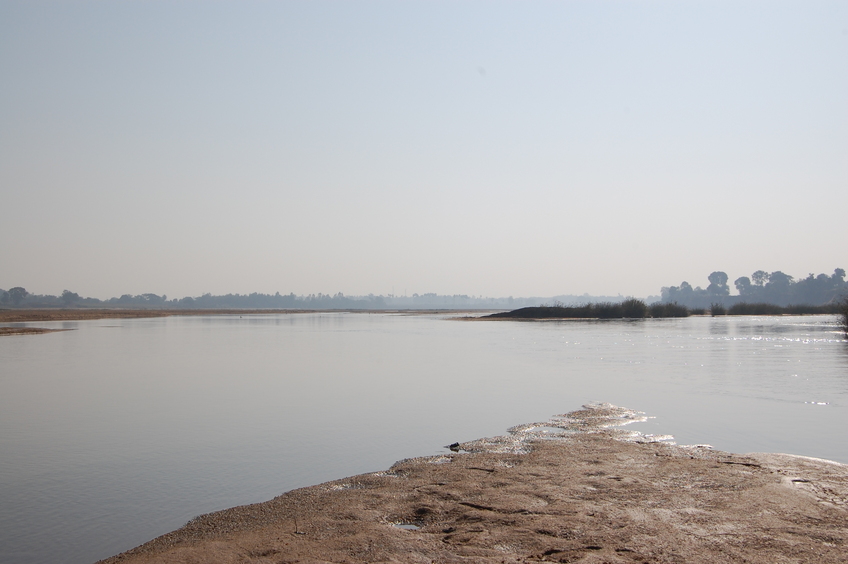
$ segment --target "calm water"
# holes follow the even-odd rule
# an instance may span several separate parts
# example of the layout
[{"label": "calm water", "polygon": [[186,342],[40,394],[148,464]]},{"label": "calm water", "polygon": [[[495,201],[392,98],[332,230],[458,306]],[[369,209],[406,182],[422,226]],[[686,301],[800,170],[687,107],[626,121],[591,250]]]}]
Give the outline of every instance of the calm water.
[{"label": "calm water", "polygon": [[460,322],[429,316],[349,314],[299,314],[274,316],[185,317],[38,324],[75,329],[64,333],[0,338],[0,561],[7,563],[91,562],[124,550],[185,524],[193,516],[235,505],[266,500],[289,489],[387,467],[400,458],[444,452],[442,445],[502,433],[508,427],[572,410],[589,401],[604,401],[645,411],[657,418],[639,425],[643,432],[672,433],[680,444],[708,443],[725,450],[787,452],[848,462],[848,344],[832,317],[734,318],[588,322]]}]

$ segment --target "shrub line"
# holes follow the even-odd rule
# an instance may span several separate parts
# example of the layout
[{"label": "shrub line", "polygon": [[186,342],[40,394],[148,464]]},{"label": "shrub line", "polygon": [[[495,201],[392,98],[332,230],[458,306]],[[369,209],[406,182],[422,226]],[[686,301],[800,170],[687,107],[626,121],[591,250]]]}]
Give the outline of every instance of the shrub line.
[{"label": "shrub line", "polygon": [[[566,306],[560,303],[521,308],[513,311],[496,313],[484,317],[493,318],[538,319],[630,319],[687,317],[693,315],[705,315],[707,310],[699,308],[688,308],[675,302],[667,303],[658,302],[650,305],[639,299],[630,298],[618,303],[602,302],[571,306]],[[765,303],[739,303],[727,308],[721,304],[712,304],[709,310],[710,315],[796,315],[819,314],[839,314],[843,325],[848,333],[848,299],[840,303],[815,306],[802,304],[783,306]]]}]

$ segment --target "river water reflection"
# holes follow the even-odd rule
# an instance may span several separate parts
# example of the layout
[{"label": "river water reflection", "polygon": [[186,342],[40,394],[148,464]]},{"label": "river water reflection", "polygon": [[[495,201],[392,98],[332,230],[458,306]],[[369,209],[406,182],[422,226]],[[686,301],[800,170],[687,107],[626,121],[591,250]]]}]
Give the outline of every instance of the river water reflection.
[{"label": "river water reflection", "polygon": [[384,469],[401,458],[445,452],[441,445],[499,434],[512,425],[543,420],[591,401],[604,401],[644,411],[655,418],[637,426],[644,432],[673,434],[680,444],[709,443],[722,450],[787,452],[848,462],[848,344],[834,317],[742,317],[628,321],[511,322],[449,320],[439,316],[330,313],[312,314],[152,318],[37,324],[75,331],[0,338],[0,561],[8,563],[89,562],[120,552],[179,526],[196,515],[239,504],[263,501],[290,489],[358,473]]}]

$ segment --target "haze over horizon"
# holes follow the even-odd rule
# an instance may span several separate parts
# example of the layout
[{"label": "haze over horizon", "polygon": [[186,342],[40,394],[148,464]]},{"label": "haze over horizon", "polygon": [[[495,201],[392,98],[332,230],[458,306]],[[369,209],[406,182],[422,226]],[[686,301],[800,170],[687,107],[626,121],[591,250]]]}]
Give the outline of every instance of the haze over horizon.
[{"label": "haze over horizon", "polygon": [[848,2],[285,2],[0,2],[0,288],[23,286],[33,293],[59,294],[64,289],[99,298],[151,292],[173,297],[231,293],[464,294],[477,296],[650,295],[682,281],[706,287],[708,273],[721,269],[733,279],[760,269],[801,277],[846,268],[848,173]]}]

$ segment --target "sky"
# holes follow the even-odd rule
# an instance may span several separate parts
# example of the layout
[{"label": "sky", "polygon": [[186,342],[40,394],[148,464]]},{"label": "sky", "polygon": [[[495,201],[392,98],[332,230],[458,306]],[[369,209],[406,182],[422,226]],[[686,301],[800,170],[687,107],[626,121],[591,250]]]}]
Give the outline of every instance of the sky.
[{"label": "sky", "polygon": [[0,2],[0,288],[23,286],[32,293],[59,294],[64,289],[99,298],[151,292],[176,297],[227,293],[462,294],[498,297],[573,294],[648,296],[684,280],[706,287],[708,273],[720,269],[734,279],[760,269],[804,276],[848,265],[848,2],[808,1],[326,2],[174,1]]}]

